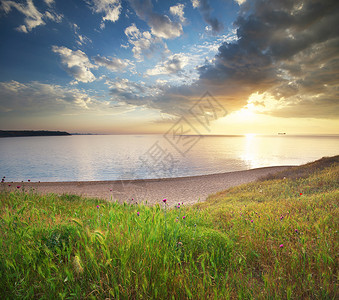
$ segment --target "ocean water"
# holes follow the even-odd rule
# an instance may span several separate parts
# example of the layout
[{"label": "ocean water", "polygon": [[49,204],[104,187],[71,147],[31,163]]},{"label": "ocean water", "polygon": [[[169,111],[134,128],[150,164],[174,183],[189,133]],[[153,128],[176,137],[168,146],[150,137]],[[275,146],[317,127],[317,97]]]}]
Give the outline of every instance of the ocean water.
[{"label": "ocean water", "polygon": [[201,137],[191,136],[134,135],[84,135],[82,136],[35,137],[26,137],[4,138],[0,139],[0,177],[6,176],[6,181],[76,181],[136,179],[178,177],[228,172],[269,166],[298,165],[316,160],[326,156],[339,155],[339,136],[291,136],[287,135],[265,136],[205,136]]}]

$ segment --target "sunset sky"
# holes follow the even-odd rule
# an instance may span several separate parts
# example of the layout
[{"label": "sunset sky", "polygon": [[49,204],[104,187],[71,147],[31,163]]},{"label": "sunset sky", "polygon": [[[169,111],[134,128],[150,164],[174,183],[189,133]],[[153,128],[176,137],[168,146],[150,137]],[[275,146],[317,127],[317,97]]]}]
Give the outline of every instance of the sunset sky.
[{"label": "sunset sky", "polygon": [[[339,1],[251,0],[190,0],[184,1],[136,0],[0,0],[0,129],[64,130],[69,132],[90,133],[164,133],[183,116],[203,134],[275,134],[282,131],[291,134],[339,134]],[[207,93],[226,113],[217,116],[208,128],[202,127],[187,112]]]}]

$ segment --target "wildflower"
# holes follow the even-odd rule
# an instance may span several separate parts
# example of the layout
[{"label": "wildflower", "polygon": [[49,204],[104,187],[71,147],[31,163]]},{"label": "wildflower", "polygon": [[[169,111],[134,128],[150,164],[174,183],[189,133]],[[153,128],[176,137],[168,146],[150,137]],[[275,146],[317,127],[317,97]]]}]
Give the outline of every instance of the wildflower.
[{"label": "wildflower", "polygon": [[109,190],[112,192],[112,189]]},{"label": "wildflower", "polygon": [[163,199],[163,201],[166,205],[167,200],[168,199]]},{"label": "wildflower", "polygon": [[137,216],[141,215],[140,214],[140,212],[137,212]]},{"label": "wildflower", "polygon": [[32,180],[28,179],[28,183],[29,182]]},{"label": "wildflower", "polygon": [[252,223],[255,221],[251,220],[251,224]]},{"label": "wildflower", "polygon": [[11,185],[12,184],[8,184],[9,188]]},{"label": "wildflower", "polygon": [[178,206],[180,206],[180,202],[179,201]]},{"label": "wildflower", "polygon": [[22,186],[17,186],[17,190],[18,189]]},{"label": "wildflower", "polygon": [[282,248],[285,246],[282,244],[280,244],[279,247]]},{"label": "wildflower", "polygon": [[187,217],[185,216],[181,217],[184,219]]},{"label": "wildflower", "polygon": [[97,205],[97,209],[101,208],[99,207],[101,206]]},{"label": "wildflower", "polygon": [[300,193],[300,196],[304,194]]},{"label": "wildflower", "polygon": [[295,228],[295,232],[298,233],[299,233],[297,228],[296,230]]}]

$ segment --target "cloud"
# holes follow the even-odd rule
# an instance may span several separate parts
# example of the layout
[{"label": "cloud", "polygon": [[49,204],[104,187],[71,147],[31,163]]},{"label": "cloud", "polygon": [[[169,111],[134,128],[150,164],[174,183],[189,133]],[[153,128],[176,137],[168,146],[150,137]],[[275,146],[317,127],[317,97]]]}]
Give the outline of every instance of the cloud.
[{"label": "cloud", "polygon": [[93,74],[89,69],[95,69],[98,67],[91,63],[85,53],[80,50],[74,51],[68,48],[64,47],[53,46],[52,49],[53,52],[59,54],[61,58],[61,61],[66,71],[71,75],[78,81],[85,82],[91,82],[95,80],[95,76]]},{"label": "cloud", "polygon": [[[46,24],[45,20],[50,20],[56,22],[61,22],[63,16],[58,14],[51,10],[44,13],[39,12],[35,6],[32,0],[27,0],[25,5],[22,3],[14,2],[16,1],[2,0],[0,8],[7,14],[14,8],[25,16],[24,20],[24,24],[17,27],[16,30],[21,31],[19,32],[27,33],[31,31],[35,28]],[[52,4],[48,3],[52,1],[47,1],[47,4]]]},{"label": "cloud", "polygon": [[191,0],[191,1],[193,8],[198,8],[200,4],[199,0]]},{"label": "cloud", "polygon": [[242,5],[243,4],[247,1],[245,0],[236,0],[234,1],[238,3],[238,5]]},{"label": "cloud", "polygon": [[122,114],[132,111],[136,107],[129,105],[124,105],[97,97],[95,94],[91,94],[87,91],[82,89],[68,87],[52,84],[45,84],[37,81],[22,83],[15,81],[9,81],[5,82],[0,82],[0,126],[3,128],[9,128],[37,126],[37,120],[44,118],[45,126],[55,124],[58,126],[63,126],[65,121],[71,121],[74,127],[74,115],[83,115],[82,122],[90,127],[94,124],[88,125],[88,115],[92,120],[98,116],[102,123],[102,116]]},{"label": "cloud", "polygon": [[126,78],[117,78],[113,79],[107,79],[105,83],[110,89],[110,93],[112,97],[112,100],[126,103],[130,105],[148,105],[141,99],[145,99],[148,97],[155,97],[161,93],[161,84],[157,85],[148,85],[144,82],[137,82],[131,81]]},{"label": "cloud", "polygon": [[44,1],[48,6],[52,6],[55,2],[55,0],[44,0]]},{"label": "cloud", "polygon": [[153,69],[149,69],[146,71],[146,75],[154,76],[154,75],[175,74],[179,74],[188,63],[189,59],[186,55],[182,53],[178,53],[170,56],[163,62],[157,64]]},{"label": "cloud", "polygon": [[76,43],[80,46],[83,46],[85,44],[92,43],[92,40],[85,36],[79,33],[80,29],[78,25],[74,23],[73,25],[72,23],[72,28],[73,28],[76,39]]},{"label": "cloud", "polygon": [[135,57],[138,61],[142,61],[144,56],[149,57],[157,51],[161,51],[168,52],[167,46],[163,43],[161,39],[156,37],[153,37],[151,33],[147,31],[142,32],[138,29],[134,23],[132,25],[126,28],[124,32],[128,39],[129,43],[133,46],[132,51]]},{"label": "cloud", "polygon": [[39,83],[39,82],[22,83],[15,81],[11,81],[7,82],[0,82],[0,112],[8,112],[20,114],[40,114],[41,112],[54,114],[62,111],[74,109],[88,109],[91,99],[87,94],[77,89],[70,89],[56,85]]},{"label": "cloud", "polygon": [[185,20],[184,13],[184,9],[185,5],[183,4],[178,4],[174,6],[171,6],[170,9],[170,13],[175,16],[177,16],[182,23],[184,23],[186,19]]},{"label": "cloud", "polygon": [[152,0],[146,0],[142,2],[139,0],[129,0],[132,7],[135,11],[139,18],[147,22],[151,29],[152,34],[157,37],[167,39],[171,39],[180,36],[183,32],[182,25],[178,22],[174,22],[166,15],[159,14],[153,11],[153,7],[151,1]]},{"label": "cloud", "polygon": [[210,25],[212,29],[212,33],[215,35],[222,31],[223,29],[223,24],[216,18],[211,16],[212,10],[208,0],[192,0],[192,5],[194,8],[198,8],[205,22]]},{"label": "cloud", "polygon": [[[247,105],[251,95],[256,94],[261,95],[262,99],[258,98],[263,105],[256,107],[260,113],[283,117],[332,118],[338,118],[339,62],[339,31],[332,28],[339,28],[339,2],[333,1],[316,1],[310,0],[296,1],[282,1],[278,0],[266,1],[257,0],[242,4],[239,15],[235,23],[237,27],[237,39],[222,41],[214,58],[208,61],[198,68],[199,79],[191,84],[160,88],[160,94],[155,96],[147,96],[134,102],[141,105],[147,104],[150,108],[156,108],[165,113],[180,116],[183,110],[190,107],[202,95],[208,91],[223,105],[228,112],[238,110]],[[164,61],[148,73],[164,73],[169,71]]]},{"label": "cloud", "polygon": [[131,64],[129,60],[125,60],[114,57],[110,58],[102,57],[98,55],[99,56],[94,57],[93,59],[94,61],[97,65],[105,67],[111,71],[115,72],[122,71],[129,65]]},{"label": "cloud", "polygon": [[121,2],[120,0],[91,0],[92,8],[95,13],[103,13],[104,15],[102,19],[104,21],[102,22],[107,21],[116,22],[119,18],[122,9]]}]

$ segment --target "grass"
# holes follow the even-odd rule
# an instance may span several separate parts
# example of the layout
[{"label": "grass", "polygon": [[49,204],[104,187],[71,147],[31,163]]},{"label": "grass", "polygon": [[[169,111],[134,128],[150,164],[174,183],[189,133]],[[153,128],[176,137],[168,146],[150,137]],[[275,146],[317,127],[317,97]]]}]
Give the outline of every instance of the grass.
[{"label": "grass", "polygon": [[294,176],[300,169],[290,170],[285,179],[270,179],[240,186],[213,195],[205,202],[189,207],[182,205],[178,208],[168,207],[159,198],[159,205],[151,207],[140,205],[120,204],[70,195],[52,195],[40,196],[33,193],[9,193],[5,191],[0,194],[0,299],[7,299],[182,299],[336,299],[338,295],[338,234],[339,162],[335,160],[324,167],[316,167],[302,176]]}]

